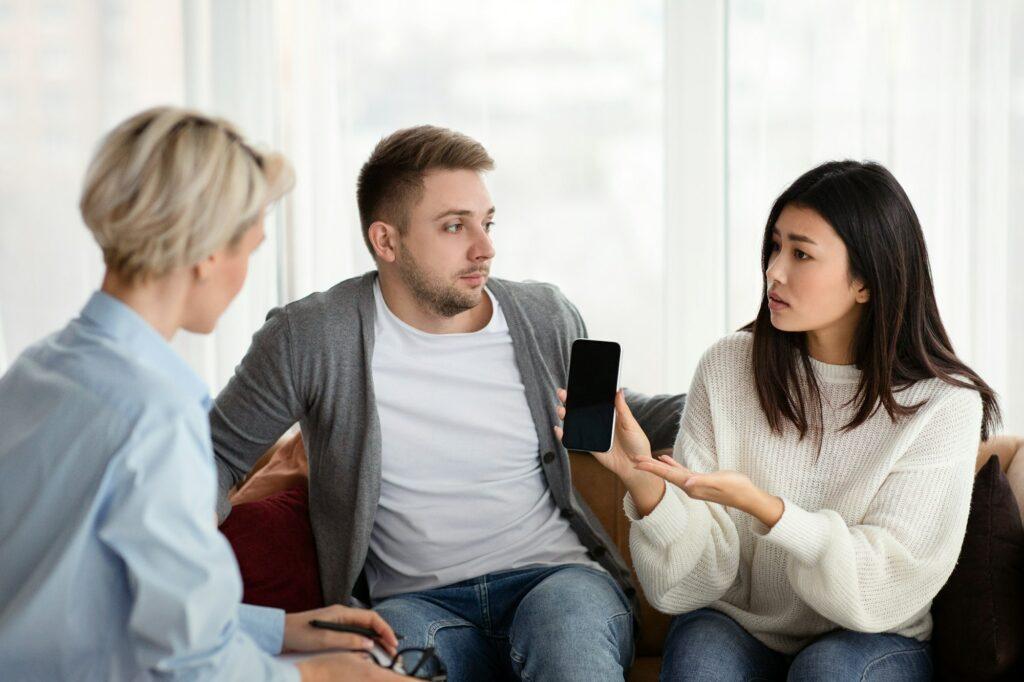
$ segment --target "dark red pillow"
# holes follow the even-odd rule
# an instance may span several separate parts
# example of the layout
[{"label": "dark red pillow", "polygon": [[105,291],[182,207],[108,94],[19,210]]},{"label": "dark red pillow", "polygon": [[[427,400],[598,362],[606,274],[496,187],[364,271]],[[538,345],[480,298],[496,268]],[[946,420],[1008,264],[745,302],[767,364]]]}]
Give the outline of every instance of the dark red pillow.
[{"label": "dark red pillow", "polygon": [[315,543],[309,519],[307,488],[300,485],[259,500],[235,506],[220,528],[232,546],[240,568],[244,588],[243,603],[280,608],[290,613],[318,608],[324,605],[320,582]]},{"label": "dark red pillow", "polygon": [[1017,504],[997,457],[993,456],[976,475],[966,535],[957,564],[949,580],[936,597],[932,606],[933,625],[932,645],[938,679],[959,680],[1021,679],[1010,670],[1020,664],[1024,647],[1024,533]]}]

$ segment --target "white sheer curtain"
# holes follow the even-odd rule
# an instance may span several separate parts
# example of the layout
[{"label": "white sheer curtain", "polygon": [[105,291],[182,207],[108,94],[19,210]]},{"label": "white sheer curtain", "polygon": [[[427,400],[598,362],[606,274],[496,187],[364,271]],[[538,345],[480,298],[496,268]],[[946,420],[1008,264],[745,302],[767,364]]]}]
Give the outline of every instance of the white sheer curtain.
[{"label": "white sheer curtain", "polygon": [[1014,344],[1024,331],[1024,282],[1015,271],[1021,244],[1020,219],[1024,206],[1020,172],[1024,165],[1024,7],[1011,1],[971,2],[941,0],[864,3],[776,0],[733,0],[727,4],[727,128],[726,321],[732,329],[752,319],[760,295],[759,240],[771,202],[799,174],[824,160],[845,158],[878,160],[891,170],[910,195],[926,233],[941,314],[959,355],[1000,392],[1008,429],[1024,430],[1024,358]]},{"label": "white sheer curtain", "polygon": [[5,336],[3,328],[3,317],[2,310],[0,310],[0,374],[6,371],[7,363],[7,356],[6,351]]},{"label": "white sheer curtain", "polygon": [[80,219],[77,204],[85,168],[101,134],[119,120],[151,103],[180,100],[182,93],[179,7],[173,3],[95,2],[37,2],[9,0],[0,5],[0,231],[0,312],[3,316],[2,342],[9,362],[27,345],[62,326],[81,308],[90,293],[99,286],[102,273],[102,257]]},{"label": "white sheer curtain", "polygon": [[1009,428],[1024,431],[1024,359],[1010,341],[1024,335],[1024,286],[1014,267],[1024,236],[1016,228],[1024,196],[1024,11],[1011,0],[972,3],[947,0],[851,3],[834,0],[606,0],[500,0],[252,1],[0,0],[0,287],[0,363],[73,316],[98,283],[103,264],[75,209],[85,164],[101,134],[130,113],[158,103],[188,104],[232,119],[249,137],[287,152],[296,165],[298,187],[271,218],[245,288],[212,337],[179,336],[175,343],[215,390],[228,378],[269,308],[373,267],[360,238],[354,197],[356,172],[378,139],[400,127],[428,122],[455,128],[480,139],[498,162],[489,184],[498,208],[496,276],[554,281],[580,306],[594,336],[623,342],[625,384],[641,390],[685,390],[702,349],[753,316],[759,295],[758,238],[771,201],[798,173],[831,158],[875,159],[889,166],[908,190],[925,226],[943,316],[960,354],[1002,393]]},{"label": "white sheer curtain", "polygon": [[[183,17],[180,37],[185,72],[183,101],[186,105],[231,120],[255,144],[280,149],[284,103],[279,95],[280,61],[274,19],[275,3],[270,0],[254,0],[247,2],[220,2],[216,0],[183,0],[181,7]],[[227,382],[250,342],[252,333],[260,327],[268,311],[281,302],[280,247],[290,198],[285,198],[266,218],[266,240],[251,259],[246,284],[220,320],[214,334],[202,336],[181,332],[173,344],[204,377],[214,394]]]},{"label": "white sheer curtain", "polygon": [[276,24],[283,55],[284,146],[296,162],[298,177],[288,243],[287,299],[299,296],[373,267],[359,234],[354,179],[378,139],[402,127],[430,123],[454,128],[481,140],[497,162],[488,182],[497,207],[495,276],[556,282],[579,306],[595,337],[618,339],[624,346],[624,383],[640,390],[664,389],[662,151],[661,147],[663,35],[661,0],[636,2],[451,0],[444,3],[401,0],[281,3]]},{"label": "white sheer curtain", "polygon": [[[272,30],[274,2],[243,3],[188,0],[181,2],[114,0],[6,1],[0,7],[0,133],[4,162],[0,167],[0,290],[0,367],[32,342],[64,325],[99,285],[103,269],[101,256],[79,216],[77,202],[86,166],[101,136],[120,120],[147,107],[163,104],[189,105],[230,118],[253,140],[274,145],[279,114],[274,82],[278,64]],[[253,260],[247,285],[211,337],[178,334],[175,345],[215,391],[230,375],[268,309],[279,302],[276,237],[278,213],[268,221],[268,240]]]},{"label": "white sheer curtain", "polygon": [[[454,128],[481,140],[498,162],[489,182],[498,208],[496,275],[557,282],[580,307],[594,336],[618,339],[625,347],[624,382],[640,390],[664,390],[662,150],[662,6],[660,0],[624,3],[450,0],[442,5],[418,0],[217,3],[185,0],[189,64],[186,90],[197,104],[243,122],[248,132],[274,141],[294,162],[298,179],[276,242],[277,268],[252,272],[253,288],[274,284],[280,301],[292,300],[374,267],[360,234],[355,198],[357,172],[379,139],[399,128],[428,122]],[[269,290],[234,305],[213,341],[188,339],[192,358],[210,360],[208,373],[223,381],[273,298]]]}]

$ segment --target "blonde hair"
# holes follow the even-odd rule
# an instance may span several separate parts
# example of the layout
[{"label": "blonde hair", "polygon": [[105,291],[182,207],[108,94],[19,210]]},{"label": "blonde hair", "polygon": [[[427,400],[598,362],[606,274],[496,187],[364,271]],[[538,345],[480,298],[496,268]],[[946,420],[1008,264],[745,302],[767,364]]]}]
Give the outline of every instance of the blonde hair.
[{"label": "blonde hair", "polygon": [[179,267],[192,265],[225,246],[234,245],[257,220],[262,209],[291,190],[295,175],[289,161],[279,153],[258,151],[245,142],[231,123],[176,107],[156,107],[133,116],[116,127],[103,140],[88,169],[79,206],[82,217],[101,248],[106,266],[130,283],[164,275]]}]

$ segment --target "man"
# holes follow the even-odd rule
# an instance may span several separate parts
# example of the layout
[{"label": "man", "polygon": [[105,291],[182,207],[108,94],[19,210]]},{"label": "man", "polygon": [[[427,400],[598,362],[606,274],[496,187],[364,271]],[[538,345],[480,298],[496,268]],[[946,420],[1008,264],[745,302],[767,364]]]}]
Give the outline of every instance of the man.
[{"label": "man", "polygon": [[[310,465],[310,508],[325,597],[334,602],[363,591],[393,628],[405,636],[402,646],[436,647],[453,680],[497,679],[511,675],[532,680],[621,680],[632,659],[636,592],[621,556],[571,485],[568,456],[554,435],[556,388],[565,385],[570,344],[587,333],[579,313],[554,286],[489,279],[495,210],[482,176],[494,163],[479,142],[449,130],[424,126],[399,131],[379,142],[359,176],[358,199],[363,235],[378,269],[273,311],[210,415],[223,495],[246,474],[266,448],[297,420],[301,423]],[[682,406],[682,396],[629,396],[630,405],[656,449],[672,446]]]}]

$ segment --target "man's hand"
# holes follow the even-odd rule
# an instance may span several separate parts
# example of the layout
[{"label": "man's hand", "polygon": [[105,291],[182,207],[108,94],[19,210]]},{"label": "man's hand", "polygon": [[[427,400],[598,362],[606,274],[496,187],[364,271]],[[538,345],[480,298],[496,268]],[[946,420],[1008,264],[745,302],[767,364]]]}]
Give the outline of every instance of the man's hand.
[{"label": "man's hand", "polygon": [[403,682],[409,679],[384,668],[371,661],[368,655],[356,653],[345,653],[319,656],[297,664],[303,682],[325,682],[329,681],[348,682]]},{"label": "man's hand", "polygon": [[351,608],[340,605],[334,605],[319,609],[285,615],[284,651],[312,651],[326,649],[348,649],[369,650],[373,648],[374,640],[361,635],[350,633],[344,633],[314,627],[309,623],[313,620],[331,621],[337,623],[358,626],[372,630],[377,633],[380,645],[393,655],[398,647],[398,641],[393,631],[380,615],[371,610]]},{"label": "man's hand", "polygon": [[775,525],[784,512],[784,504],[782,500],[759,489],[746,475],[733,471],[720,471],[704,474],[694,473],[669,456],[664,455],[655,460],[639,462],[635,465],[637,469],[654,474],[672,483],[683,490],[692,499],[707,501],[734,508],[752,515],[769,528]]}]

